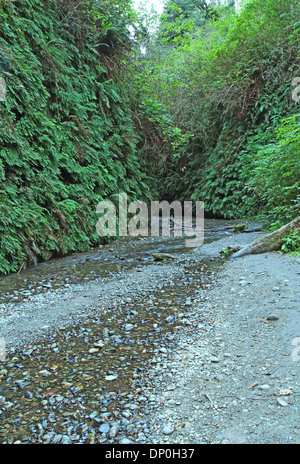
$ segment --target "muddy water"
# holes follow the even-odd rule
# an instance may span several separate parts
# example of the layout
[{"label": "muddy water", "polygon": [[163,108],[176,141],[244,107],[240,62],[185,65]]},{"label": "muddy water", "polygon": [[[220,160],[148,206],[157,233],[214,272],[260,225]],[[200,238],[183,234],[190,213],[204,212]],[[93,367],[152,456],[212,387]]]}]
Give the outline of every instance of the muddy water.
[{"label": "muddy water", "polygon": [[[193,316],[201,299],[201,289],[211,285],[211,272],[220,263],[193,257],[191,249],[185,247],[185,239],[174,238],[166,239],[139,238],[130,240],[119,241],[102,248],[41,264],[18,274],[0,279],[1,302],[10,301],[17,302],[33,294],[83,281],[121,274],[137,266],[143,267],[153,263],[152,252],[176,253],[178,258],[175,262],[178,267],[177,278],[166,276],[158,285],[150,286],[141,295],[129,294],[127,298],[117,304],[113,303],[106,308],[105,314],[95,311],[95,315],[87,318],[84,323],[48,334],[39,341],[9,352],[6,361],[0,363],[0,443],[118,443],[125,439],[133,440],[137,425],[147,414],[148,408],[153,406],[149,389],[142,387],[132,390],[132,382],[138,385],[139,379],[163,369],[180,330],[193,330]],[[222,221],[207,221],[206,227],[210,229],[229,224]],[[220,237],[220,233],[209,234],[204,239],[213,240]]]}]

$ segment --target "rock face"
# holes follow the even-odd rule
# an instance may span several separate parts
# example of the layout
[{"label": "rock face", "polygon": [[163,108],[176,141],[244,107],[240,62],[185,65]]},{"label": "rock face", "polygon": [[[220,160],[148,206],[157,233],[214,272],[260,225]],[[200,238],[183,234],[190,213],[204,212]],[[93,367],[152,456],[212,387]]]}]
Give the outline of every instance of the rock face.
[{"label": "rock face", "polygon": [[247,246],[231,256],[235,258],[250,254],[255,254],[268,252],[280,249],[283,243],[283,239],[291,233],[296,231],[300,231],[300,215],[296,219],[272,233],[267,235],[260,239]]}]

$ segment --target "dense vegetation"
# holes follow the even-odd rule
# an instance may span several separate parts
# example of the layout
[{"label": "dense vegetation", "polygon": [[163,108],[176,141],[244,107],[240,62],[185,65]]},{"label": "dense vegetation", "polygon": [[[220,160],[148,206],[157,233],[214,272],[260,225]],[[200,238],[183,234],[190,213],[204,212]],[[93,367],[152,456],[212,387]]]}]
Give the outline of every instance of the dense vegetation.
[{"label": "dense vegetation", "polygon": [[233,6],[215,7],[213,3],[196,0],[168,0],[155,32],[149,32],[149,23],[133,11],[130,0],[0,0],[0,77],[4,77],[7,85],[6,101],[0,103],[0,273],[16,271],[30,263],[75,251],[85,250],[100,241],[96,231],[96,205],[103,199],[116,198],[119,192],[126,192],[130,199],[205,200],[206,213],[217,217],[234,218],[263,216],[272,228],[292,219],[299,213],[300,112],[294,78],[299,78],[299,52],[300,6],[298,0],[248,0],[238,16]]},{"label": "dense vegetation", "polygon": [[141,71],[137,79],[137,85],[148,103],[155,101],[162,103],[177,126],[189,139],[174,156],[174,151],[165,152],[160,158],[159,175],[162,179],[161,192],[164,197],[181,200],[185,199],[204,200],[207,213],[218,217],[235,218],[263,215],[268,224],[278,225],[292,219],[299,213],[300,135],[299,98],[291,98],[298,93],[292,82],[299,76],[300,57],[299,53],[300,3],[296,0],[258,0],[246,1],[239,15],[230,7],[204,9],[209,2],[172,0],[167,2],[157,34],[149,39],[146,53],[141,59]]},{"label": "dense vegetation", "polygon": [[122,83],[122,69],[131,51],[128,26],[135,18],[128,1],[115,2],[111,0],[91,1],[54,0],[0,1],[0,65],[7,84],[6,102],[0,102],[0,272],[17,271],[22,264],[77,250],[85,250],[100,241],[96,231],[96,206],[98,202],[124,191],[132,198],[149,199],[151,183],[145,172],[145,163],[139,151],[143,141],[139,135]]}]

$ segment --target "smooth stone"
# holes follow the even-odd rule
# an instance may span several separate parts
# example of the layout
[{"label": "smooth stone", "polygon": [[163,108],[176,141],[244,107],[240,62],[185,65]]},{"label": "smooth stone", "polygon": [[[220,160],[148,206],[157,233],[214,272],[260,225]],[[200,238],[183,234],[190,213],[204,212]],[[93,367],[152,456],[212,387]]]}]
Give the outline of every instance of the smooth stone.
[{"label": "smooth stone", "polygon": [[66,435],[64,435],[61,441],[62,444],[72,444],[72,442],[70,438]]},{"label": "smooth stone", "polygon": [[167,425],[163,426],[162,430],[163,434],[167,435],[171,435],[175,430],[176,429],[172,426],[170,425]]},{"label": "smooth stone", "polygon": [[127,331],[129,331],[133,329],[134,327],[134,325],[132,324],[126,324],[125,329]]},{"label": "smooth stone", "polygon": [[55,435],[52,441],[53,444],[57,444],[61,443],[63,436],[59,434],[60,435]]},{"label": "smooth stone", "polygon": [[288,405],[288,403],[284,400],[280,398],[277,399],[277,404],[278,404],[283,407],[289,406]]},{"label": "smooth stone", "polygon": [[94,353],[100,351],[96,348],[91,348],[89,351],[89,353]]},{"label": "smooth stone", "polygon": [[89,419],[94,419],[97,415],[98,417],[98,413],[99,412],[95,411],[91,413],[89,417],[91,418]]},{"label": "smooth stone", "polygon": [[51,442],[51,439],[53,435],[52,433],[48,433],[43,436],[43,441],[47,444]]},{"label": "smooth stone", "polygon": [[117,379],[119,377],[116,375],[109,375],[105,377],[105,380],[108,381],[112,381]]},{"label": "smooth stone", "polygon": [[131,444],[135,443],[126,438],[124,438],[120,440],[119,443],[120,444]]},{"label": "smooth stone", "polygon": [[118,428],[115,426],[114,426],[110,428],[109,433],[109,437],[111,438],[115,438],[118,432]]},{"label": "smooth stone", "polygon": [[110,427],[108,423],[106,423],[102,424],[99,428],[99,432],[104,433],[109,433],[110,429]]}]

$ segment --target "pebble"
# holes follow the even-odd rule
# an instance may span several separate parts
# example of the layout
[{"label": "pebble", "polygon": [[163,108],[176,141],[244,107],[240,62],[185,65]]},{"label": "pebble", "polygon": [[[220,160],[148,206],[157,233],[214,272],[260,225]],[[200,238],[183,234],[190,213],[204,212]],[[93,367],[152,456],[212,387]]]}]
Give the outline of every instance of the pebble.
[{"label": "pebble", "polygon": [[127,438],[122,438],[119,442],[119,444],[133,444],[135,443]]},{"label": "pebble", "polygon": [[262,384],[264,385],[259,385],[257,388],[261,390],[265,390],[270,389],[270,385],[266,384]]},{"label": "pebble", "polygon": [[129,331],[133,329],[134,327],[134,325],[132,324],[126,324],[125,329],[125,331]]},{"label": "pebble", "polygon": [[117,379],[118,377],[118,375],[109,375],[105,377],[105,380],[108,381],[112,381]]},{"label": "pebble", "polygon": [[55,435],[52,441],[53,444],[57,444],[61,443],[63,436],[60,434],[56,435]]},{"label": "pebble", "polygon": [[282,398],[278,398],[276,402],[281,406],[284,407],[288,406],[288,403],[284,400]]},{"label": "pebble", "polygon": [[110,427],[108,423],[106,423],[102,424],[99,428],[99,432],[101,433],[105,433],[105,434],[109,433],[110,429]]},{"label": "pebble", "polygon": [[164,425],[162,428],[162,433],[166,435],[171,435],[175,430],[175,428],[171,425]]},{"label": "pebble", "polygon": [[70,438],[66,435],[65,434],[62,438],[61,443],[64,444],[72,444],[72,442]]},{"label": "pebble", "polygon": [[111,438],[115,438],[118,433],[118,427],[114,426],[112,426],[109,431],[109,437]]}]

